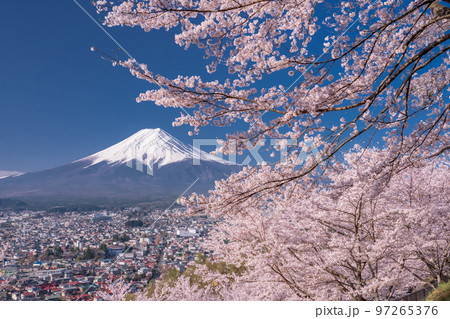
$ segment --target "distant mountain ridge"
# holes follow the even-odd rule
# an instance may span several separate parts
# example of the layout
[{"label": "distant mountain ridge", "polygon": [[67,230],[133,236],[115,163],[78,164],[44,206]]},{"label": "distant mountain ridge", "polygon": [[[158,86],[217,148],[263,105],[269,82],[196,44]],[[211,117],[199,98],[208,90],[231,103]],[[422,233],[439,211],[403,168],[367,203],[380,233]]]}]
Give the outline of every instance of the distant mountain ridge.
[{"label": "distant mountain ridge", "polygon": [[[192,185],[187,194],[194,191],[204,193],[213,188],[214,182],[219,179],[225,178],[234,172],[241,170],[239,166],[206,153],[183,143],[166,132],[160,129],[145,129],[118,143],[104,150],[66,165],[38,172],[29,173],[0,180],[0,198],[8,198],[20,200],[27,202],[57,204],[110,204],[147,202],[164,200],[169,201],[174,199]],[[200,160],[200,165],[194,165],[194,159]]]},{"label": "distant mountain ridge", "polygon": [[23,172],[11,171],[4,171],[0,170],[0,179],[6,178],[12,176],[17,176],[25,174]]}]

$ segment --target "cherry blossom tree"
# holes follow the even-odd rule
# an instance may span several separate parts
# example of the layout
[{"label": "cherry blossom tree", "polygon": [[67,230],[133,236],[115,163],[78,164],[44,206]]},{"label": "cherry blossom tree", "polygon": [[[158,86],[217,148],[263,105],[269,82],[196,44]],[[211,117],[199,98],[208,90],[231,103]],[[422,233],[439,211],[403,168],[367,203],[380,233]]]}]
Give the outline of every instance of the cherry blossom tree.
[{"label": "cherry blossom tree", "polygon": [[[263,143],[269,138],[282,140],[271,147],[286,154],[282,161],[253,167],[247,166],[227,179],[216,183],[215,189],[207,196],[198,194],[180,201],[192,211],[202,210],[223,220],[211,240],[210,246],[222,260],[248,269],[243,275],[232,277],[209,273],[216,287],[214,296],[223,299],[285,300],[290,299],[382,300],[395,298],[422,283],[438,282],[448,278],[448,188],[449,112],[450,54],[450,9],[436,0],[386,1],[352,0],[339,1],[313,0],[248,0],[230,1],[194,0],[178,1],[102,0],[94,3],[108,26],[137,26],[149,31],[163,28],[176,31],[175,42],[184,47],[196,46],[205,52],[208,76],[179,76],[173,79],[152,72],[148,66],[133,59],[119,60],[105,56],[153,86],[137,98],[138,102],[151,101],[161,106],[179,108],[182,112],[173,125],[191,125],[193,135],[206,125],[232,126],[236,131],[226,136],[217,152],[232,154]],[[371,140],[382,140],[382,150],[372,148]],[[308,157],[300,163],[299,158],[317,149],[317,155]],[[183,289],[194,289],[183,281]],[[348,151],[357,143],[365,145]]]},{"label": "cherry blossom tree", "polygon": [[[344,1],[306,0],[273,1],[269,0],[218,1],[204,0],[174,1],[95,1],[98,12],[103,13],[108,26],[138,26],[147,31],[163,28],[176,31],[175,42],[184,47],[196,46],[205,51],[207,71],[219,79],[203,79],[200,75],[182,76],[172,79],[151,72],[148,66],[132,59],[113,62],[130,69],[132,75],[156,85],[139,96],[137,101],[152,101],[165,107],[183,108],[184,112],[175,120],[174,125],[190,124],[195,134],[204,125],[228,126],[238,122],[245,123],[249,127],[226,136],[219,151],[227,154],[242,151],[250,145],[256,145],[266,138],[290,139],[295,142],[288,150],[288,160],[273,165],[271,175],[262,167],[248,168],[224,183],[229,195],[222,198],[224,207],[233,206],[246,201],[256,194],[273,191],[291,181],[299,179],[324,165],[345,147],[364,137],[368,140],[375,135],[385,135],[385,143],[391,146],[390,164],[404,156],[411,160],[439,155],[449,149],[448,117],[450,71],[448,67],[449,60],[450,18],[448,8],[433,0],[393,1],[348,0]],[[306,152],[312,147],[319,149],[319,155],[295,169],[289,169],[301,152]],[[251,184],[247,177],[254,174],[262,175]]]},{"label": "cherry blossom tree", "polygon": [[96,293],[96,296],[100,298],[105,301],[124,301],[130,292],[131,283],[125,282],[123,278],[119,278],[115,280],[108,280],[106,284]]},{"label": "cherry blossom tree", "polygon": [[[389,150],[368,149],[357,146],[339,160],[335,160],[324,176],[289,183],[280,191],[267,196],[253,197],[251,204],[235,214],[228,214],[211,206],[208,212],[222,222],[216,226],[204,248],[214,251],[215,259],[243,268],[244,272],[220,272],[201,265],[195,265],[195,275],[201,282],[193,282],[191,277],[185,274],[177,281],[170,283],[159,282],[151,296],[145,292],[137,293],[136,300],[386,300],[399,298],[421,285],[437,286],[440,282],[446,282],[450,275],[450,225],[447,218],[450,208],[450,170],[448,158],[434,159],[408,166],[399,164],[399,170],[393,172],[392,167],[382,164]],[[121,288],[118,293],[109,293],[120,300],[126,295]],[[117,291],[113,286],[108,291]]]},{"label": "cherry blossom tree", "polygon": [[154,291],[149,291],[148,287],[133,293],[130,291],[131,283],[124,282],[123,278],[119,278],[114,281],[108,281],[100,291],[95,295],[105,301],[123,301],[127,300],[144,301],[175,301],[180,300],[189,301],[212,300],[218,300],[216,296],[212,293],[211,286],[201,287],[197,284],[193,284],[188,276],[182,276],[172,283],[157,281],[153,290]]},{"label": "cherry blossom tree", "polygon": [[394,299],[423,284],[435,285],[448,279],[450,272],[449,246],[450,230],[448,220],[450,208],[448,159],[426,163],[418,167],[412,166],[393,173],[389,167],[380,164],[386,156],[387,150],[363,149],[359,147],[346,154],[342,162],[334,162],[327,175],[326,180],[286,184],[283,190],[270,196],[258,197],[238,214],[228,215],[212,208],[210,214],[226,219],[216,230],[209,247],[219,254],[221,259],[234,264],[244,264],[248,270],[235,285],[234,290],[242,293],[242,289],[247,289],[247,298],[278,300],[292,299],[311,300],[379,300]]},{"label": "cherry blossom tree", "polygon": [[208,301],[217,300],[216,296],[213,294],[210,286],[201,287],[197,284],[191,282],[190,278],[187,276],[182,276],[171,285],[166,283],[162,283],[156,284],[156,287],[153,293],[150,296],[146,290],[142,291],[136,295],[136,300],[143,301],[177,301],[181,300],[186,301]]},{"label": "cherry blossom tree", "polygon": [[402,230],[395,239],[404,244],[408,252],[408,258],[402,262],[402,266],[420,281],[432,285],[434,289],[440,284],[450,279],[450,225],[449,221],[450,203],[449,167],[447,158],[446,165],[444,159],[433,165],[411,168],[405,171],[402,175],[394,177],[390,183],[390,202],[391,210],[403,210]]}]

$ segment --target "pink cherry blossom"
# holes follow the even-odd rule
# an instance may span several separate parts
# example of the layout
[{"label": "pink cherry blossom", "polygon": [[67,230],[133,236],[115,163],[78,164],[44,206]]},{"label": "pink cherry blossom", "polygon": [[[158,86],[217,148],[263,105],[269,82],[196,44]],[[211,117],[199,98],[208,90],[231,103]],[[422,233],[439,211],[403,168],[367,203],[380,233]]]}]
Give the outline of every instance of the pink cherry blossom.
[{"label": "pink cherry blossom", "polygon": [[[223,0],[139,1],[117,0],[95,2],[96,7],[108,26],[139,27],[148,32],[159,29],[175,30],[175,43],[186,48],[196,46],[204,52],[209,79],[193,74],[172,78],[152,72],[146,64],[131,59],[111,61],[115,64],[129,69],[132,75],[149,83],[149,89],[136,99],[140,102],[151,101],[160,106],[184,109],[173,125],[191,125],[193,135],[206,125],[229,126],[232,133],[228,134],[217,151],[226,154],[238,153],[269,138],[295,140],[287,149],[286,159],[269,165],[247,166],[227,179],[218,182],[208,195],[195,194],[179,201],[191,212],[204,211],[221,221],[205,248],[213,250],[219,260],[245,267],[246,271],[238,277],[200,271],[215,287],[209,292],[183,279],[173,287],[163,287],[153,298],[167,299],[272,300],[379,300],[394,299],[421,285],[434,285],[449,278],[449,168],[450,16],[433,0],[391,1],[347,0],[343,1],[309,0]],[[307,156],[300,165],[298,160],[313,149],[318,150],[314,156]],[[382,141],[381,147],[375,149],[372,140]],[[283,145],[271,145],[278,152]]]}]

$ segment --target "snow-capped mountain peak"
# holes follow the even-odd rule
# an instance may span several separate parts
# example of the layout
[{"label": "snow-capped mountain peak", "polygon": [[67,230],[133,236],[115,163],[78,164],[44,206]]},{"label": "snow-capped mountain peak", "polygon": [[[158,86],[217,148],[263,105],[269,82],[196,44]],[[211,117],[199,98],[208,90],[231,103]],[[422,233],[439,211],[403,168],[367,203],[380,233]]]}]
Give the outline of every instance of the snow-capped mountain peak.
[{"label": "snow-capped mountain peak", "polygon": [[9,171],[1,171],[0,169],[0,179],[6,178],[9,177],[19,176],[24,174],[23,172]]},{"label": "snow-capped mountain peak", "polygon": [[163,203],[168,205],[181,194],[189,195],[193,192],[205,194],[214,187],[214,183],[218,180],[223,179],[240,170],[240,166],[213,156],[187,145],[160,129],[144,129],[126,139],[104,150],[69,164],[37,172],[28,173],[17,177],[0,179],[0,198],[15,198],[27,202],[28,200],[45,205],[102,204],[109,205],[139,203],[150,203],[157,205]]},{"label": "snow-capped mountain peak", "polygon": [[169,164],[189,160],[199,159],[201,161],[215,162],[227,165],[232,165],[231,162],[226,161],[183,143],[160,128],[154,129],[143,129],[126,139],[106,149],[75,162],[90,161],[88,167],[102,162],[106,162],[111,165],[116,165],[130,163],[135,160],[147,165],[158,165],[159,168]]}]

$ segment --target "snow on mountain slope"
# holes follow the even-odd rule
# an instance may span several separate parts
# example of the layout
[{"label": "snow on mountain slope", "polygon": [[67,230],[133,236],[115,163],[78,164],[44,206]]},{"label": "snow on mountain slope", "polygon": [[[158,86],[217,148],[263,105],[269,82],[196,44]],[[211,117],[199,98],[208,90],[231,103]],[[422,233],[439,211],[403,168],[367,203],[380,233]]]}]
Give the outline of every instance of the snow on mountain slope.
[{"label": "snow on mountain slope", "polygon": [[8,177],[19,176],[24,174],[23,172],[9,171],[1,171],[0,169],[0,179],[2,179]]},{"label": "snow on mountain slope", "polygon": [[102,162],[106,162],[111,165],[116,165],[129,163],[135,159],[143,163],[153,165],[157,164],[159,168],[166,165],[192,159],[203,161],[215,162],[226,165],[236,165],[193,147],[185,144],[158,127],[157,129],[143,129],[126,139],[104,150],[74,162],[89,162],[88,167]]},{"label": "snow on mountain slope", "polygon": [[205,194],[214,187],[215,181],[223,179],[240,170],[241,166],[221,159],[187,145],[160,129],[146,129],[140,131],[128,138],[104,150],[69,164],[37,172],[28,173],[12,178],[0,179],[0,198],[21,200],[27,203],[47,205],[86,204],[122,204],[155,202],[162,203],[171,203],[182,193],[188,195],[193,192]]}]

